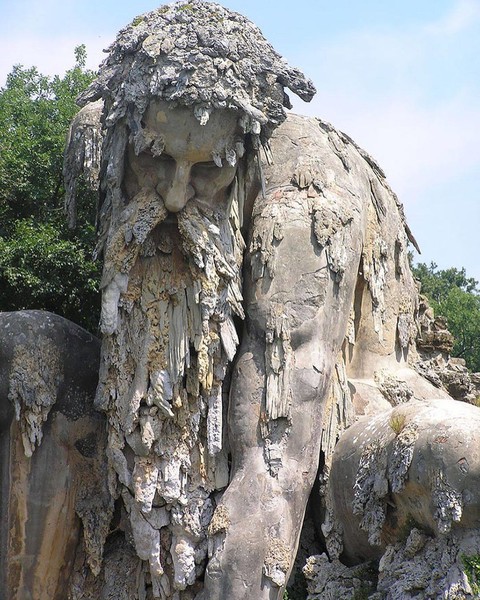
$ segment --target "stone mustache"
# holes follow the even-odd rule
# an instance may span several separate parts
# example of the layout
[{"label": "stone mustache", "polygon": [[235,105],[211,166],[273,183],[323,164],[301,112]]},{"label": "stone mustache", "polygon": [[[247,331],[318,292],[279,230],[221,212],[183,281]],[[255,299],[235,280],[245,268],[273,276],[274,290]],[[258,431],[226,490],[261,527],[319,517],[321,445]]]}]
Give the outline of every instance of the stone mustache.
[{"label": "stone mustache", "polygon": [[[299,70],[289,67],[248,20],[213,3],[195,0],[164,6],[137,19],[119,33],[94,82],[79,99],[83,107],[73,123],[65,158],[66,206],[73,224],[77,179],[84,177],[99,189],[97,255],[103,259],[100,368],[94,408],[106,416],[106,435],[90,402],[81,434],[71,413],[52,410],[64,372],[61,358],[42,367],[42,373],[54,373],[45,396],[27,387],[34,370],[24,369],[34,344],[20,333],[11,341],[12,351],[4,359],[10,383],[5,395],[16,407],[2,418],[11,448],[22,439],[25,452],[35,458],[45,445],[60,444],[56,421],[66,418],[73,433],[70,447],[83,449],[82,459],[65,455],[65,470],[76,482],[67,501],[70,522],[56,525],[64,531],[64,552],[46,567],[45,509],[20,510],[15,488],[32,497],[40,468],[22,457],[22,485],[7,478],[10,454],[3,452],[3,514],[24,528],[22,535],[7,531],[1,568],[6,598],[66,599],[281,600],[294,563],[307,504],[317,477],[323,482],[312,501],[318,505],[317,518],[328,554],[329,582],[345,567],[387,555],[412,517],[433,539],[448,539],[459,552],[468,530],[470,549],[476,550],[480,502],[478,437],[479,409],[454,401],[417,373],[418,293],[408,265],[408,240],[415,244],[399,203],[376,162],[345,135],[323,121],[284,113],[290,106],[285,87],[309,101],[316,90]],[[312,599],[331,596],[315,595],[318,560],[307,564]],[[44,332],[46,320],[54,330],[68,326],[37,314],[34,325]],[[64,340],[51,335],[49,355],[62,357]],[[20,538],[24,543],[17,555],[12,548]],[[85,348],[85,340],[78,338],[72,347]],[[438,442],[437,428],[447,432]]]}]

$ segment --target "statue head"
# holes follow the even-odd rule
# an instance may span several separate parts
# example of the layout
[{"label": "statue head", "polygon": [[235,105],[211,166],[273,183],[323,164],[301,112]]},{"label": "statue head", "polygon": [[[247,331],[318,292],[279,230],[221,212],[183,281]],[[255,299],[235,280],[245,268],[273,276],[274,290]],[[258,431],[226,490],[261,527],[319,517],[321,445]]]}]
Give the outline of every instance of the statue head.
[{"label": "statue head", "polygon": [[183,209],[189,200],[194,199],[197,204],[212,208],[224,204],[227,197],[227,190],[235,177],[237,160],[242,157],[244,152],[243,139],[238,124],[238,115],[231,109],[214,111],[206,124],[201,124],[190,107],[178,106],[173,109],[166,100],[152,99],[143,115],[141,123],[141,145],[129,144],[124,181],[127,195],[130,199],[143,190],[151,190],[162,198],[168,212],[176,213]]},{"label": "statue head", "polygon": [[[155,187],[162,183],[163,171],[167,178],[157,190],[171,212],[179,211],[196,189],[185,168],[194,168],[192,175],[198,186],[207,189],[206,179],[226,181],[247,149],[256,153],[262,145],[266,148],[272,131],[286,118],[285,107],[291,106],[284,88],[288,88],[305,100],[310,100],[315,92],[313,85],[300,71],[289,66],[264,38],[259,29],[244,17],[217,4],[200,0],[182,0],[138,17],[120,32],[99,69],[99,76],[79,98],[79,104],[88,105],[99,99],[103,102],[102,126],[104,139],[100,174],[102,199],[99,221],[110,221],[112,210],[122,207],[135,190],[125,190],[125,176],[125,155],[130,156],[126,163],[130,174],[144,170],[149,159],[160,158]],[[174,164],[176,159],[168,149],[188,133],[205,152],[187,165]],[[72,184],[67,182],[67,206],[70,202]],[[214,165],[222,171],[221,175],[207,165]],[[70,165],[70,173],[78,172]],[[177,124],[182,123],[182,135]],[[167,187],[169,199],[165,198]]]}]

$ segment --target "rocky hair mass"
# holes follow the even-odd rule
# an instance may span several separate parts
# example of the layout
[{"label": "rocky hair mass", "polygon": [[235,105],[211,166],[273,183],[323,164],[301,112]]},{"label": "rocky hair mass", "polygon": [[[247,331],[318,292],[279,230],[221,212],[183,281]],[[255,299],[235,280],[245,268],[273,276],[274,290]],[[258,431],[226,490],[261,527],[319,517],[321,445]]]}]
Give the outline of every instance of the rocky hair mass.
[{"label": "rocky hair mass", "polygon": [[196,116],[202,124],[207,122],[211,111],[217,109],[239,110],[239,121],[243,131],[264,142],[270,137],[271,133],[286,117],[284,107],[290,108],[291,104],[283,88],[287,88],[306,101],[310,101],[316,91],[313,85],[298,69],[290,67],[265,39],[259,29],[246,18],[215,3],[198,0],[187,1],[181,0],[140,16],[120,32],[108,51],[108,56],[101,64],[98,77],[79,98],[80,105],[102,98],[105,104],[104,123],[107,129],[125,116],[133,133],[140,125],[142,116],[152,98],[160,98],[170,102],[193,107]]}]

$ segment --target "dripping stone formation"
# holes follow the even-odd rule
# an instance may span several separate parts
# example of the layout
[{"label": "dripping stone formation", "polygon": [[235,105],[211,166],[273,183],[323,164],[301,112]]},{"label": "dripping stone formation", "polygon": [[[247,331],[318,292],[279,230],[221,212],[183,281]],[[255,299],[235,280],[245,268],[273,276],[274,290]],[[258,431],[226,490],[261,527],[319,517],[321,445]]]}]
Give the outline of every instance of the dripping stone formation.
[{"label": "dripping stone formation", "polygon": [[287,89],[309,102],[316,88],[299,70],[290,67],[249,20],[212,2],[182,0],[138,17],[117,35],[94,81],[78,100],[82,107],[72,124],[65,154],[66,211],[71,225],[75,223],[77,183],[82,180],[99,192],[96,257],[103,262],[100,341],[60,317],[35,310],[1,314],[1,519],[0,588],[6,600],[282,600],[286,588],[304,577],[307,599],[369,597],[373,599],[474,598],[475,589],[462,558],[480,555],[480,409],[449,397],[432,365],[449,360],[449,346],[421,342],[433,318],[422,303],[408,263],[408,243],[416,245],[399,203],[376,162],[347,136],[322,120],[291,115]]}]

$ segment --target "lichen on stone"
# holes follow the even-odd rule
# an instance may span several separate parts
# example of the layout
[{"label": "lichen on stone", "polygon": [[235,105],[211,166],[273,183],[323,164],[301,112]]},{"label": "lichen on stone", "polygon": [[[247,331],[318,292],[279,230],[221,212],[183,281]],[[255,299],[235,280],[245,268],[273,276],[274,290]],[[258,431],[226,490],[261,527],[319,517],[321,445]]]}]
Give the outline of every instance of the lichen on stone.
[{"label": "lichen on stone", "polygon": [[414,421],[405,425],[395,438],[388,465],[388,479],[393,493],[397,493],[401,491],[408,477],[408,471],[412,461],[416,441],[418,437],[418,426]]},{"label": "lichen on stone", "polygon": [[208,535],[213,536],[220,532],[227,531],[230,524],[230,519],[228,509],[225,505],[220,504],[216,508],[213,514],[212,518],[208,527]]},{"label": "lichen on stone", "polygon": [[361,516],[360,527],[368,533],[369,544],[380,545],[382,528],[386,517],[386,505],[385,498],[388,493],[388,481],[387,476],[388,456],[385,439],[376,440],[365,446],[361,456],[355,480],[354,489],[353,514]]},{"label": "lichen on stone", "polygon": [[452,524],[460,521],[463,513],[463,502],[462,493],[454,488],[448,483],[445,473],[441,470],[437,470],[433,475],[432,494],[432,500],[434,508],[434,517],[437,524],[438,528],[441,533],[447,533],[451,530]]},{"label": "lichen on stone", "polygon": [[290,548],[282,538],[272,537],[268,540],[267,549],[267,553],[264,560],[263,569],[264,575],[270,579],[273,583],[279,587],[283,587],[286,583],[286,575],[290,568]]}]

